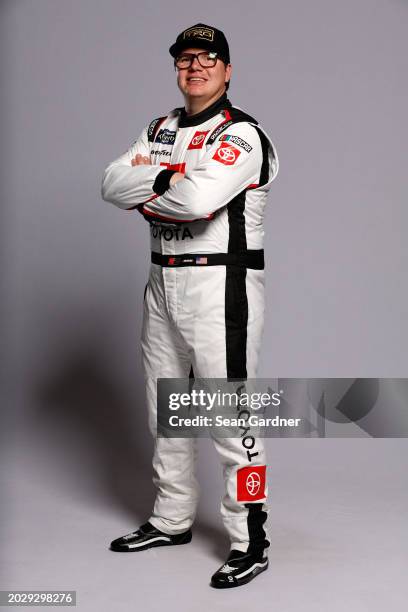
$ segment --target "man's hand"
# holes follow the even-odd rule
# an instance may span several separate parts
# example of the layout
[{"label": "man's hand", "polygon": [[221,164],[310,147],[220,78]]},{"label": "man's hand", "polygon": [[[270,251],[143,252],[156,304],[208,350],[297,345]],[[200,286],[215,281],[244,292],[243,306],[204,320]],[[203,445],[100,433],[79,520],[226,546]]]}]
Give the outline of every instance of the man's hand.
[{"label": "man's hand", "polygon": [[147,156],[142,156],[141,154],[137,154],[131,161],[131,165],[133,166],[140,165],[151,165],[150,158]]},{"label": "man's hand", "polygon": [[170,186],[173,185],[184,178],[184,174],[179,172],[177,172],[173,174],[170,179]]},{"label": "man's hand", "polygon": [[[144,156],[141,154],[137,154],[131,161],[131,165],[133,166],[144,165],[152,165],[148,156]],[[169,182],[170,186],[173,185],[184,178],[184,174],[179,172],[175,172],[171,177]]]}]

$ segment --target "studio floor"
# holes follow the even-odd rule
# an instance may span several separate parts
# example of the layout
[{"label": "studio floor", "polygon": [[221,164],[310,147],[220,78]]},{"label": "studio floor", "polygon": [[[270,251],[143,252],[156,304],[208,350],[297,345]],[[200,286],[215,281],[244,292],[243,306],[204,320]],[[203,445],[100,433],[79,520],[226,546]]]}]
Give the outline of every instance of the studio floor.
[{"label": "studio floor", "polygon": [[[257,605],[265,609],[293,612],[380,612],[405,609],[407,594],[406,570],[408,558],[406,441],[376,439],[328,440],[268,440],[271,541],[269,570],[244,587],[222,591],[209,588],[209,577],[224,560],[228,546],[219,516],[217,499],[203,494],[191,544],[180,547],[155,549],[141,553],[119,554],[107,550],[110,540],[135,529],[146,517],[153,493],[149,480],[135,471],[133,495],[130,480],[122,480],[120,486],[129,489],[129,500],[135,499],[134,507],[109,493],[100,479],[87,480],[88,465],[85,460],[83,472],[67,476],[62,463],[47,461],[47,450],[26,446],[8,453],[7,470],[3,474],[8,493],[1,537],[3,560],[2,589],[37,590],[76,590],[78,609],[88,612],[114,610],[179,611],[248,610]],[[207,487],[210,470],[217,474],[216,488],[222,493],[222,482],[209,441],[200,442],[200,478],[203,488]]]}]

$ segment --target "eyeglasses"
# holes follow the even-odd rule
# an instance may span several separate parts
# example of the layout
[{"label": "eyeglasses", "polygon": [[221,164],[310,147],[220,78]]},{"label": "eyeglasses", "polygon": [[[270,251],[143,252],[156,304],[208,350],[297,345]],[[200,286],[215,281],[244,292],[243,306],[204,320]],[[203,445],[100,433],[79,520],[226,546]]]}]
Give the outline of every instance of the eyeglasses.
[{"label": "eyeglasses", "polygon": [[206,68],[214,67],[217,63],[218,55],[216,52],[205,52],[205,51],[197,54],[189,53],[185,53],[177,57],[174,61],[174,65],[179,69],[187,69],[191,67],[196,57],[201,67]]}]

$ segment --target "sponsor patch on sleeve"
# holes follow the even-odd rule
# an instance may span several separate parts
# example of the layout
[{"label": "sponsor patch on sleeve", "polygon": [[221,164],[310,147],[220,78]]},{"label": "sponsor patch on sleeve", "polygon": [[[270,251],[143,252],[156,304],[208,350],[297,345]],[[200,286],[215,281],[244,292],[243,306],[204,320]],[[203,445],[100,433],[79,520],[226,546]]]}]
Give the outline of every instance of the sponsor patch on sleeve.
[{"label": "sponsor patch on sleeve", "polygon": [[240,137],[234,135],[224,134],[220,137],[220,139],[219,140],[224,142],[226,141],[230,143],[234,143],[235,144],[249,153],[250,152],[252,151],[252,146]]},{"label": "sponsor patch on sleeve", "polygon": [[233,165],[237,160],[240,154],[240,151],[228,143],[223,141],[218,148],[212,158],[226,165]]},{"label": "sponsor patch on sleeve", "polygon": [[167,117],[160,117],[158,118],[153,120],[149,125],[147,132],[148,136],[148,140],[149,142],[153,142],[157,131],[159,127],[166,118]]},{"label": "sponsor patch on sleeve", "polygon": [[237,501],[242,502],[249,502],[259,500],[265,498],[266,474],[266,468],[265,464],[260,466],[246,466],[237,470]]}]

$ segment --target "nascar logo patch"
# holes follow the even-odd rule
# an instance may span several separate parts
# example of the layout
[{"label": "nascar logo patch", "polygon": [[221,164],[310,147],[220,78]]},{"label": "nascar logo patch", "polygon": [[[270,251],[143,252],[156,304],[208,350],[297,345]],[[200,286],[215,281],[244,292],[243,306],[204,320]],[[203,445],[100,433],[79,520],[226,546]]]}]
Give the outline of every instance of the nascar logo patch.
[{"label": "nascar logo patch", "polygon": [[237,136],[225,134],[224,134],[220,137],[219,141],[227,141],[231,143],[233,143],[237,145],[249,153],[250,152],[252,151],[252,146],[244,140],[241,138]]}]

